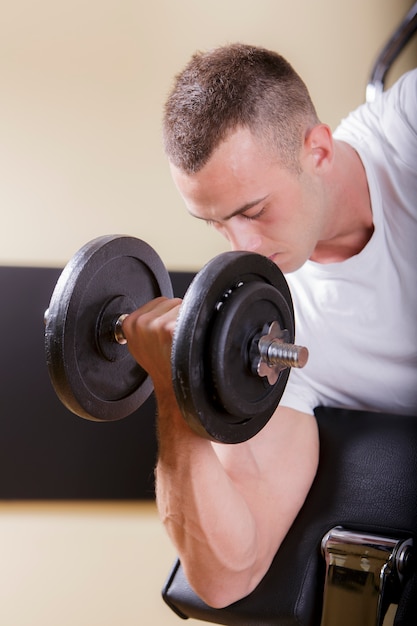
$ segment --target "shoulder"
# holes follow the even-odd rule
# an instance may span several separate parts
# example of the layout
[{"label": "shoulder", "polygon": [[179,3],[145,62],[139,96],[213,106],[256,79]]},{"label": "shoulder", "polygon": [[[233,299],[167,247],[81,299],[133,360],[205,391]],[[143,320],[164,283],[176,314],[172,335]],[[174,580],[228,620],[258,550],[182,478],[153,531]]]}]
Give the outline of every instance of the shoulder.
[{"label": "shoulder", "polygon": [[[368,178],[370,169],[374,169],[378,178],[385,177],[387,171],[399,181],[402,186],[407,185],[414,194],[416,176],[417,150],[417,69],[406,73],[389,89],[378,96],[374,102],[363,104],[342,121],[334,133],[335,139],[347,142],[358,152],[368,169]],[[405,175],[408,180],[403,180]]]},{"label": "shoulder", "polygon": [[417,140],[417,69],[405,74],[388,90],[378,98],[374,104],[379,119],[384,128],[388,139],[394,144],[397,136],[404,141],[408,137]]},{"label": "shoulder", "polygon": [[335,138],[345,140],[349,137],[360,139],[367,135],[373,134],[378,136],[385,135],[388,140],[395,142],[399,138],[403,140],[406,136],[415,140],[417,136],[417,69],[408,72],[401,76],[393,86],[378,96],[374,102],[368,102],[361,105],[342,120],[340,124],[334,133]]},{"label": "shoulder", "polygon": [[417,130],[417,69],[405,73],[386,93],[385,98],[386,101],[385,106],[387,107],[391,106],[395,110],[408,122],[410,126]]}]

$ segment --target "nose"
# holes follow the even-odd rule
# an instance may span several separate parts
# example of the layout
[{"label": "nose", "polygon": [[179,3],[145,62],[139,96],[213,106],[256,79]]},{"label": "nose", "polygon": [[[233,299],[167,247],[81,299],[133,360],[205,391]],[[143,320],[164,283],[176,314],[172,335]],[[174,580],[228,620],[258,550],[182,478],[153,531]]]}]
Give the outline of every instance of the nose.
[{"label": "nose", "polygon": [[251,232],[251,229],[246,225],[241,225],[237,226],[235,225],[232,227],[229,226],[227,236],[233,251],[241,251],[256,252],[261,248],[262,238],[258,233]]}]

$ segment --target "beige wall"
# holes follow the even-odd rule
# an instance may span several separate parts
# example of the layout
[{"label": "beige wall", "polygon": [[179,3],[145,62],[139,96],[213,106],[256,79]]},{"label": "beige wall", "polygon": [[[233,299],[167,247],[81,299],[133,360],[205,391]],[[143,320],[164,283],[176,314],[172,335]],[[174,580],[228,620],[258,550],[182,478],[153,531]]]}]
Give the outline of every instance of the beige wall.
[{"label": "beige wall", "polygon": [[[161,108],[174,74],[183,66],[193,51],[236,40],[270,46],[288,57],[308,83],[321,117],[334,127],[339,119],[364,100],[367,76],[377,52],[412,3],[408,0],[211,0],[70,0],[15,0],[2,9],[0,24],[0,264],[62,266],[85,241],[105,233],[126,233],[141,237],[154,246],[170,269],[196,269],[226,246],[212,232],[187,216],[169,178],[160,143]],[[9,626],[85,626],[168,624],[181,623],[160,601],[160,588],[175,554],[161,528],[152,505],[35,504],[3,503],[0,507],[0,623]],[[395,74],[410,66],[409,57],[416,54],[415,44]]]},{"label": "beige wall", "polygon": [[0,234],[0,264],[63,265],[84,242],[103,233],[127,233],[147,240],[157,250],[169,269],[196,269],[226,247],[219,237],[188,217],[171,182],[160,144],[161,108],[174,76],[194,51],[237,40],[270,46],[287,56],[308,83],[322,119],[334,126],[343,115],[363,101],[367,76],[377,51],[412,3],[408,0],[239,0],[154,0],[148,3],[143,0],[15,0],[2,7],[0,26],[0,203],[2,214]]},{"label": "beige wall", "polygon": [[5,626],[168,626],[182,623],[161,599],[161,588],[175,557],[175,553],[156,518],[154,504],[134,503],[58,504],[48,503],[1,503],[0,511],[0,625]]}]

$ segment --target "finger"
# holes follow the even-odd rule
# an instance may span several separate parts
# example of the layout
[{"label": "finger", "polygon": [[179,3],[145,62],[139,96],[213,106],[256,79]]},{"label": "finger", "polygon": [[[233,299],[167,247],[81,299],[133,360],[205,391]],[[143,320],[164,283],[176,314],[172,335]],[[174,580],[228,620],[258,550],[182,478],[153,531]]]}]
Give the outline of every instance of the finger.
[{"label": "finger", "polygon": [[182,300],[178,298],[170,298],[160,297],[149,302],[127,316],[124,320],[122,325],[123,333],[128,341],[137,333],[150,332],[154,333],[161,332],[172,334],[174,330],[178,313]]}]

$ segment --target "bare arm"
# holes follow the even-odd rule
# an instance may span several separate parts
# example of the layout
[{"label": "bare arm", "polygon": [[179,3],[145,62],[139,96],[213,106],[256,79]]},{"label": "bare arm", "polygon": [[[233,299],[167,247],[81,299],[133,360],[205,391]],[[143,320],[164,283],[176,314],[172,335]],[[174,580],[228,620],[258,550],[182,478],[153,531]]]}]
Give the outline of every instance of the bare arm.
[{"label": "bare arm", "polygon": [[[171,380],[169,360],[172,330],[175,324],[178,302],[158,301],[159,317],[155,317],[155,310],[130,316],[124,326],[130,349],[153,378],[158,408],[158,429],[159,455],[156,473],[157,481],[157,502],[161,518],[177,550],[189,582],[199,596],[208,604],[215,607],[225,606],[250,593],[266,573],[275,554],[304,501],[316,472],[318,459],[318,435],[314,417],[281,407],[257,436],[246,442],[232,445],[214,444],[196,435],[185,422],[176,402]],[[152,329],[152,341],[145,346]]]}]

